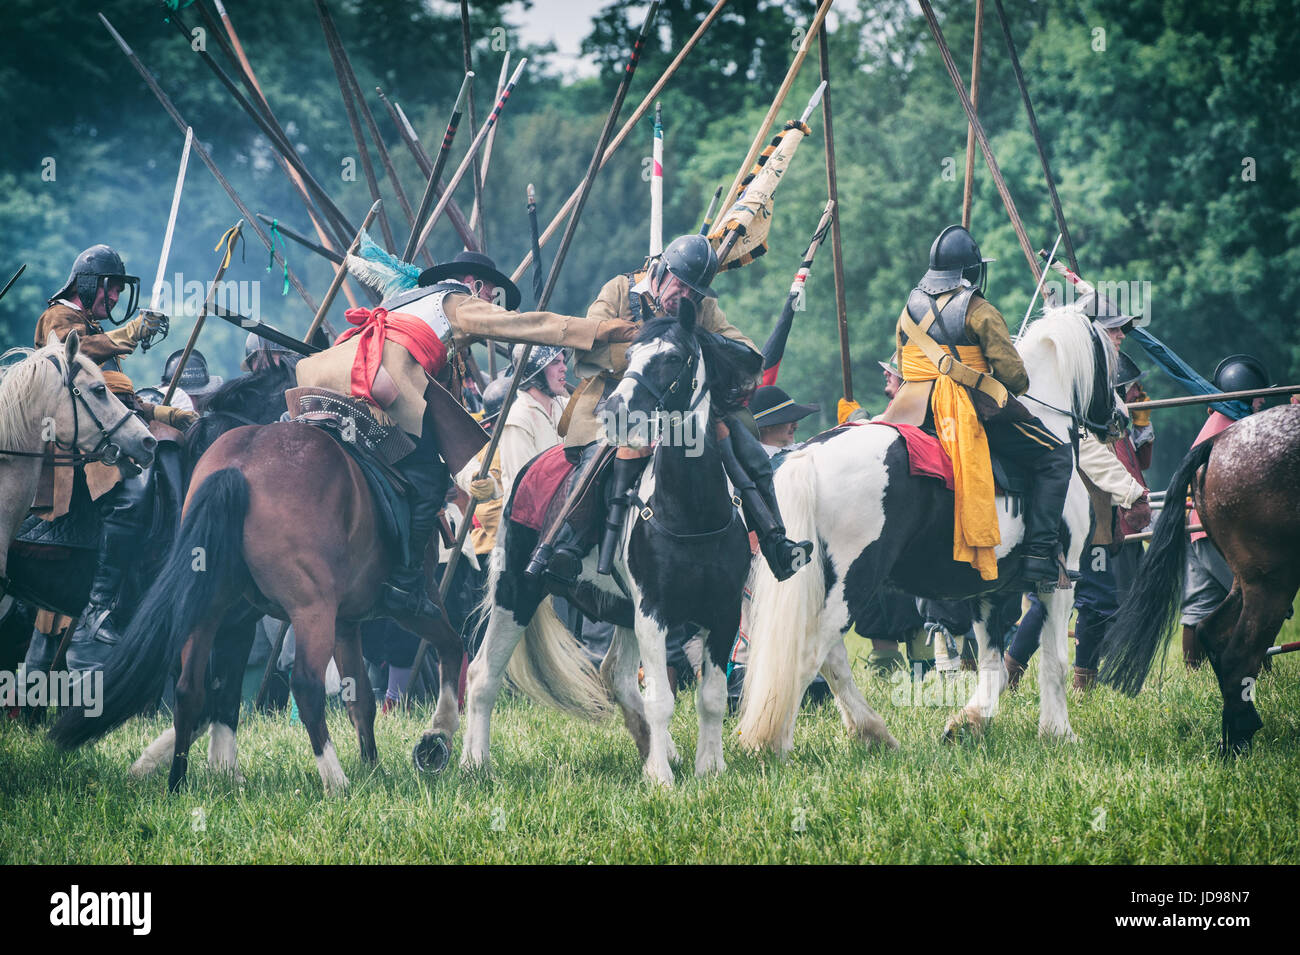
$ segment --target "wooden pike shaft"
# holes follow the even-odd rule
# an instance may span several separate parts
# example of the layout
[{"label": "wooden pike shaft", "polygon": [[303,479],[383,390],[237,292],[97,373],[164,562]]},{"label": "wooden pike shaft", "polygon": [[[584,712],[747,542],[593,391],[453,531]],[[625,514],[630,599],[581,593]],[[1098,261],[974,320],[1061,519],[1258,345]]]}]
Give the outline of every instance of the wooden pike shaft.
[{"label": "wooden pike shaft", "polygon": [[[314,313],[317,305],[292,271],[288,269],[283,256],[275,250],[270,238],[255,220],[254,216],[222,174],[201,142],[196,138],[193,148],[239,210],[241,214],[278,263],[286,269],[291,284]],[[123,38],[103,15],[99,14],[101,20],[147,85],[182,132],[189,126],[169,98]]]},{"label": "wooden pike shaft", "polygon": [[[674,59],[611,141],[600,161],[601,168],[609,160],[652,104],[663,88],[708,28],[720,14],[727,0],[717,0],[714,6]],[[539,245],[544,246],[558,229],[575,205],[582,188],[581,184],[561,207],[541,235]],[[532,261],[532,251],[525,256],[511,275],[511,280],[517,283],[526,272]]]},{"label": "wooden pike shaft", "polygon": [[[482,213],[484,198],[481,190],[479,195],[475,200],[469,220],[470,230],[476,230],[482,246],[487,247],[486,226],[482,219]],[[495,140],[500,126],[495,124],[488,136],[483,149],[481,175],[484,188],[489,170]],[[499,98],[504,89],[507,78],[511,53],[507,52],[504,58],[494,96]]]},{"label": "wooden pike shaft", "polygon": [[[303,339],[304,342],[309,344],[324,320],[342,283],[346,271],[346,267],[337,271],[333,280]],[[345,254],[353,254],[359,246],[362,236],[369,227],[376,215],[382,211],[382,199],[375,201],[370,208],[359,230],[349,246]]]},{"label": "wooden pike shaft", "polygon": [[257,218],[268,225],[274,224],[277,229],[284,237],[293,241],[312,251],[336,265],[342,265],[344,261],[343,255],[333,249],[314,242],[292,229],[286,226],[276,218],[271,217],[259,212]]},{"label": "wooden pike shaft", "polygon": [[988,139],[968,96],[929,0],[917,0],[939,48],[944,63],[981,148],[993,179],[1010,218],[1018,239],[1035,281],[1040,277],[1041,271],[1024,227],[991,148]]},{"label": "wooden pike shaft", "polygon": [[[978,109],[978,98],[980,67],[982,52],[982,32],[984,0],[975,0],[975,22],[971,74],[970,97],[973,108]],[[976,146],[974,128],[968,123],[968,130],[965,161],[965,172],[962,213],[962,226],[969,230],[971,221],[971,210],[973,197],[974,153]]]},{"label": "wooden pike shaft", "polygon": [[234,247],[241,237],[245,219],[239,219],[227,241],[217,247],[222,251],[222,258],[213,280],[209,287],[205,300],[162,401],[162,405],[169,405],[195,346],[207,315],[210,310],[233,253]]},{"label": "wooden pike shaft", "polygon": [[[582,212],[600,167],[615,124],[635,72],[645,40],[659,7],[659,0],[653,0],[635,44],[582,183],[574,214],[569,221],[547,278],[537,310],[544,312],[552,295]],[[500,426],[495,427],[477,476],[481,480],[487,475],[504,430],[504,424],[517,394],[522,375],[533,346],[528,344],[521,355],[497,419]],[[446,564],[439,588],[441,594],[445,597],[468,535],[477,502],[472,496]],[[413,667],[417,674],[428,642],[422,642]]]},{"label": "wooden pike shaft", "polygon": [[767,140],[768,134],[801,67],[815,37],[819,32],[833,0],[823,0],[816,12],[808,32],[805,36],[785,77],[734,180],[721,205],[723,211],[729,210],[739,194],[741,182],[752,167]]},{"label": "wooden pike shaft", "polygon": [[[460,0],[461,33],[462,39],[463,66],[465,73],[472,73],[472,45],[470,33],[468,0]],[[483,186],[483,172],[480,156],[476,153],[472,160],[474,208],[481,207]],[[474,93],[471,87],[468,97],[469,132],[472,137],[477,134],[478,128]],[[474,233],[479,241],[480,248],[485,244],[481,230]],[[474,231],[473,213],[471,213],[470,229]],[[497,91],[497,100],[500,96],[500,90]]]},{"label": "wooden pike shaft", "polygon": [[851,360],[847,318],[847,304],[840,230],[837,173],[832,117],[830,79],[829,45],[826,30],[820,30],[818,36],[821,79],[826,84],[822,100],[827,183],[829,201],[834,204],[831,222],[832,251],[837,321],[841,355],[842,393],[846,401],[853,401]]},{"label": "wooden pike shaft", "polygon": [[[259,82],[245,53],[238,35],[221,0],[214,0],[216,10],[229,41],[230,49],[241,72],[241,78],[255,95],[255,101],[260,103],[268,119],[283,132],[283,128],[272,112]],[[334,257],[331,261],[341,263],[342,259],[335,250],[333,241],[322,222],[321,214],[314,204],[302,178],[283,156],[276,152],[276,161],[293,185],[303,202],[311,223],[320,241],[320,245]],[[210,30],[220,38],[220,31],[215,28],[205,6],[199,4],[199,10]],[[356,307],[357,301],[350,287],[344,284],[343,291],[351,307]]]},{"label": "wooden pike shaft", "polygon": [[1212,403],[1235,400],[1250,400],[1257,397],[1273,397],[1291,395],[1300,393],[1300,385],[1286,385],[1260,389],[1255,389],[1231,392],[1217,392],[1201,395],[1192,395],[1163,399],[1157,399],[1130,403],[1125,406],[1130,410],[1150,410],[1163,408]]}]

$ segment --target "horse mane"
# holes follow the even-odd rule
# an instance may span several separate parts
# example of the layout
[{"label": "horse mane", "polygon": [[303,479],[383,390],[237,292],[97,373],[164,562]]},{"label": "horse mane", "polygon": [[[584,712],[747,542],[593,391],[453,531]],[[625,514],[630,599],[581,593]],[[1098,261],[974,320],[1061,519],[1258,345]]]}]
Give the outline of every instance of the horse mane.
[{"label": "horse mane", "polygon": [[[29,441],[36,424],[31,412],[30,393],[36,385],[43,370],[41,359],[47,348],[40,349],[23,347],[11,348],[0,355],[0,446],[9,449],[18,449]],[[11,364],[5,364],[11,356],[24,356],[21,361]],[[62,355],[58,355],[61,375],[63,371]],[[56,350],[62,352],[62,345]]]},{"label": "horse mane", "polygon": [[208,411],[229,411],[253,417],[253,413],[264,407],[265,403],[296,384],[294,369],[281,365],[273,365],[263,370],[238,376],[223,383],[213,394],[207,405]]},{"label": "horse mane", "polygon": [[[720,335],[702,329],[697,325],[690,335],[694,343],[699,346],[707,372],[711,408],[715,416],[723,416],[737,411],[747,403],[755,388],[755,376],[760,369],[761,358],[739,343],[732,343]],[[644,321],[633,343],[665,338],[681,345],[691,344],[685,338],[686,334],[677,318],[669,316]],[[752,355],[752,361],[742,359],[742,349],[746,356]]]},{"label": "horse mane", "polygon": [[[1095,383],[1095,367],[1093,359],[1093,333],[1090,320],[1072,305],[1048,309],[1027,329],[1018,347],[1023,356],[1039,349],[1051,349],[1056,370],[1063,381],[1071,383],[1072,391],[1071,397],[1073,409],[1076,413],[1083,413],[1088,408]],[[1114,348],[1108,336],[1102,334],[1097,337],[1102,343],[1108,366],[1108,375],[1112,380],[1117,359]]]}]

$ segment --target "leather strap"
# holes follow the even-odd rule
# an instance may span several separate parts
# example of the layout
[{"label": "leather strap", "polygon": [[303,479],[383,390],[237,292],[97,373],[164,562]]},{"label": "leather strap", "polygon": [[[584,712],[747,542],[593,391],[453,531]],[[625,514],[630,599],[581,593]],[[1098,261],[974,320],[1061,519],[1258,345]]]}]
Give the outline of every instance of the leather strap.
[{"label": "leather strap", "polygon": [[915,322],[904,307],[899,319],[899,327],[907,336],[909,343],[915,343],[942,374],[962,385],[980,391],[996,402],[999,408],[1004,407],[1009,397],[1007,389],[989,374],[976,371],[958,360],[928,335],[928,329],[937,318],[932,308],[928,308],[920,324]]}]

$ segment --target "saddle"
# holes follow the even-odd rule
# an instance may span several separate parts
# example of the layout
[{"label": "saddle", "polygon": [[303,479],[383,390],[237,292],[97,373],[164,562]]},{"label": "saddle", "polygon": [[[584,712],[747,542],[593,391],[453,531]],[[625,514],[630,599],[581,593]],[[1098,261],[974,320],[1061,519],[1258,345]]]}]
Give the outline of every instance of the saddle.
[{"label": "saddle", "polygon": [[415,449],[415,443],[397,427],[380,425],[364,401],[323,388],[297,387],[285,391],[289,420],[324,430],[351,457],[361,471],[371,492],[382,539],[400,554],[406,554],[409,548],[410,507],[407,483],[391,465]]}]

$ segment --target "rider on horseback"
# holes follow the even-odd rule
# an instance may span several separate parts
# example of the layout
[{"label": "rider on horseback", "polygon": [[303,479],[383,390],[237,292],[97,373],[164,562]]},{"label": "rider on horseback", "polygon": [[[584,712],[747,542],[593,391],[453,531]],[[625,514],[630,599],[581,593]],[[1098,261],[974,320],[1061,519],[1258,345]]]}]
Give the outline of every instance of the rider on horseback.
[{"label": "rider on horseback", "polygon": [[[94,245],[77,256],[65,285],[50,300],[37,322],[34,338],[38,348],[46,344],[51,331],[62,341],[74,330],[78,332],[81,352],[101,366],[108,388],[146,420],[154,420],[183,430],[198,417],[194,412],[135,400],[132,381],[121,371],[120,358],[133,352],[138,344],[147,346],[152,336],[165,329],[168,320],[162,313],[143,308],[135,318],[140,279],[126,274],[121,257],[110,246]],[[147,544],[147,532],[152,514],[154,467],[149,467],[132,477],[120,479],[118,470],[97,462],[84,466],[88,489],[105,511],[97,566],[88,601],[68,646],[67,660],[71,669],[97,670],[118,638],[117,621],[110,621],[126,571]],[[32,672],[48,670],[57,649],[57,632],[43,633],[38,626],[28,651],[27,666]],[[56,473],[54,507],[46,516],[50,521],[68,512],[74,482]],[[111,313],[123,291],[130,291],[126,314],[119,323]],[[104,333],[102,324],[106,319],[120,326]]]},{"label": "rider on horseback", "polygon": [[391,296],[375,309],[352,309],[346,314],[354,327],[341,335],[332,348],[299,361],[296,370],[300,386],[325,388],[367,400],[416,441],[416,449],[394,464],[411,488],[410,547],[383,590],[388,610],[433,617],[440,613],[427,593],[423,570],[425,551],[436,527],[450,480],[448,467],[458,470],[484,446],[484,432],[453,396],[461,393],[465,352],[473,341],[484,339],[590,349],[598,342],[630,341],[636,330],[631,322],[566,316],[548,312],[517,312],[521,293],[485,254],[464,251],[450,261],[422,272],[418,287]]},{"label": "rider on horseback", "polygon": [[[678,313],[683,307],[698,310],[697,327],[714,333],[752,365],[757,376],[762,357],[751,341],[727,321],[709,287],[718,269],[717,255],[708,240],[697,233],[676,238],[646,270],[610,279],[588,310],[588,317],[603,320],[629,319],[635,322]],[[746,413],[718,423],[719,448],[729,477],[741,499],[746,525],[757,534],[762,552],[777,579],[787,579],[802,566],[811,550],[810,542],[793,543],[786,536],[773,487],[771,463],[758,438],[752,418]],[[603,445],[605,428],[598,411],[603,401],[614,391],[627,367],[626,346],[612,345],[582,352],[575,371],[584,380],[573,395],[561,425],[567,454],[584,472]],[[539,546],[525,573],[533,577],[545,573],[563,587],[575,586],[582,561],[592,545],[590,523],[566,509],[545,542]],[[629,504],[629,496],[649,457],[620,448],[606,487],[607,514],[597,570],[608,574]]]},{"label": "rider on horseback", "polygon": [[[979,459],[979,450],[960,440],[983,431],[989,449],[1030,471],[1033,479],[1026,506],[1023,561],[1020,576],[1028,584],[1050,584],[1058,579],[1056,555],[1059,528],[1073,465],[1072,447],[1059,439],[1010,395],[1023,395],[1029,387],[1028,377],[1001,313],[982,296],[988,263],[969,232],[959,225],[946,227],[932,243],[928,270],[913,289],[897,324],[897,347],[904,383],[880,420],[913,424],[939,435],[943,445],[962,449],[956,457]],[[964,527],[968,541],[980,535],[996,544],[996,518],[992,511],[992,473],[972,477],[983,484],[973,492],[987,494],[992,526]],[[997,576],[991,545],[972,546],[970,560],[987,580]],[[945,404],[940,414],[934,404],[941,400]],[[959,515],[962,486],[958,483]]]}]

